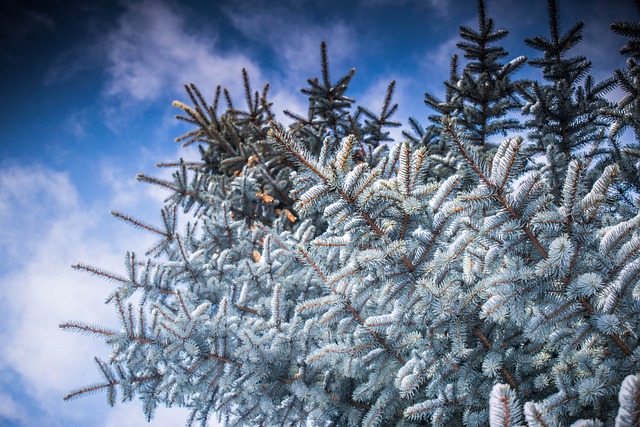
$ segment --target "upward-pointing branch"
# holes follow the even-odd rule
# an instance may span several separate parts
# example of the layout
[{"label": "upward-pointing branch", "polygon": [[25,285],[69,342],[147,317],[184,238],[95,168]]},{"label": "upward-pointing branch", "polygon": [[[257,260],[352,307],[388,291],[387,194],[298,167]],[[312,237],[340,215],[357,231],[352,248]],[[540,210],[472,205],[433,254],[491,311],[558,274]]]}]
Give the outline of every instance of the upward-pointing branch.
[{"label": "upward-pointing branch", "polygon": [[[445,130],[451,137],[463,156],[484,184],[493,190],[495,197],[500,204],[509,214],[515,220],[520,221],[521,219],[518,214],[505,199],[501,188],[493,184],[484,173],[469,154],[458,137],[454,128],[450,120],[444,120],[444,126]],[[536,248],[543,258],[547,258],[548,256],[547,252],[527,225],[521,222],[522,228],[530,241]]]}]

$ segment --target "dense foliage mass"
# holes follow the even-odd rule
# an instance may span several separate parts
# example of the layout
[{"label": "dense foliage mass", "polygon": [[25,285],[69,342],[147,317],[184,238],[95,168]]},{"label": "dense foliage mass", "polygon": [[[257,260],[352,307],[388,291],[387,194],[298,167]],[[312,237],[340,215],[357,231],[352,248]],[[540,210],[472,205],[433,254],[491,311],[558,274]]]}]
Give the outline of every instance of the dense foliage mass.
[{"label": "dense foliage mass", "polygon": [[[378,115],[346,95],[354,70],[335,82],[330,76],[326,45],[321,46],[321,76],[307,81],[308,115],[285,112],[294,122],[286,129],[275,122],[267,90],[254,93],[245,72],[246,110],[236,108],[225,90],[218,89],[210,105],[193,85],[187,86],[190,103],[174,102],[194,129],[179,140],[201,145],[202,163],[179,163],[171,181],[141,175],[139,179],[168,189],[171,195],[162,211],[163,227],[151,226],[117,212],[119,217],[160,237],[145,260],[128,253],[125,276],[82,264],[75,267],[105,277],[118,285],[109,298],[122,325],[119,330],[70,321],[61,327],[102,337],[114,351],[108,361],[95,360],[105,381],[70,393],[67,398],[104,390],[110,403],[139,397],[150,420],[157,405],[191,407],[189,423],[206,424],[214,415],[229,425],[378,425],[553,426],[640,425],[640,283],[639,144],[620,142],[626,127],[640,140],[640,24],[615,23],[612,30],[630,39],[621,52],[628,57],[627,68],[600,83],[589,76],[589,59],[569,53],[581,41],[582,23],[560,32],[557,1],[549,0],[549,33],[526,41],[541,57],[505,60],[509,55],[498,43],[508,32],[496,29],[480,0],[478,28],[461,27],[464,68],[454,55],[444,101],[427,93],[424,102],[434,110],[425,127],[412,117],[400,143],[391,139],[394,82],[389,87]],[[542,69],[542,81],[515,80],[514,73],[528,65]],[[617,84],[626,96],[614,105],[604,97]],[[178,216],[188,220],[182,232],[175,226]]]}]

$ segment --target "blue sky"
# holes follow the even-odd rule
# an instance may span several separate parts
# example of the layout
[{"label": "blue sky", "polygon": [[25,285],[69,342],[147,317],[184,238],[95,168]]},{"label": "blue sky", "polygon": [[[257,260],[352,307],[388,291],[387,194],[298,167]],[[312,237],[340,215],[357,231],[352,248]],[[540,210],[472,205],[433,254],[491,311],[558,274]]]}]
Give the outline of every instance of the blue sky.
[{"label": "blue sky", "polygon": [[[410,115],[424,122],[430,112],[423,104],[424,91],[441,93],[461,24],[476,26],[476,1],[466,0],[413,0],[269,1],[263,0],[193,1],[39,1],[0,0],[0,181],[0,399],[0,426],[144,426],[140,406],[128,404],[109,409],[101,395],[64,403],[61,397],[72,388],[100,381],[92,360],[94,355],[108,356],[107,348],[92,338],[60,332],[56,326],[67,319],[114,325],[115,315],[103,302],[111,288],[109,283],[72,271],[70,265],[79,261],[121,272],[125,250],[144,252],[152,239],[110,217],[110,210],[124,211],[146,221],[157,224],[164,192],[135,182],[136,172],[166,175],[170,172],[155,169],[154,164],[183,157],[196,158],[196,151],[180,149],[172,140],[188,129],[174,120],[173,99],[186,100],[181,85],[194,81],[210,99],[217,83],[225,86],[242,101],[240,70],[246,67],[256,90],[268,81],[278,118],[284,108],[303,113],[307,110],[299,90],[308,78],[319,75],[319,41],[327,40],[333,76],[339,77],[355,66],[356,72],[349,95],[376,111],[390,79],[398,81],[396,100],[401,106],[395,119],[405,121]],[[581,19],[586,25],[583,42],[574,50],[595,62],[591,73],[600,80],[625,63],[617,52],[624,40],[608,31],[610,21],[637,19],[632,1],[560,0],[564,29]],[[524,38],[547,33],[546,1],[487,0],[489,15],[511,32],[504,44],[512,56],[537,56],[523,44]],[[183,425],[185,414],[180,408],[160,411],[151,426]]]}]

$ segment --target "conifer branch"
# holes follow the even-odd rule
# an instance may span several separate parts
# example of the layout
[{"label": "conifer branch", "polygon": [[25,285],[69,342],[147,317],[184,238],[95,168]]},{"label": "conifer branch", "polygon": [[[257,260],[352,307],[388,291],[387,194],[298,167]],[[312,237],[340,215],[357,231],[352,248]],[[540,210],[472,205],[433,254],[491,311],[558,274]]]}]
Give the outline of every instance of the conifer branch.
[{"label": "conifer branch", "polygon": [[[197,276],[191,267],[189,260],[184,250],[183,245],[179,236],[176,236],[176,240],[180,254],[182,258],[184,265],[185,270],[189,273],[194,284],[198,282]],[[180,293],[178,291],[177,295],[185,311],[188,318],[190,316],[184,307]]]},{"label": "conifer branch", "polygon": [[[361,325],[367,329],[378,343],[388,352],[396,358],[400,363],[404,364],[405,362],[403,358],[393,350],[386,340],[366,325],[364,320],[359,313],[348,301],[344,300],[342,304],[345,308],[357,321]],[[316,271],[325,283],[329,283],[327,278],[313,261],[307,252],[303,248],[299,248],[300,252],[307,261]],[[330,286],[331,292],[337,295],[341,295],[333,286],[331,282]],[[338,280],[342,280],[339,278],[333,282]]]},{"label": "conifer branch", "polygon": [[[509,214],[514,220],[522,220],[516,212],[505,199],[502,193],[486,176],[480,169],[474,160],[469,155],[456,133],[450,120],[445,120],[444,124],[445,129],[452,139],[465,159],[472,168],[487,187],[495,191],[494,196],[500,204]],[[525,223],[521,223],[521,226],[528,238],[533,244],[544,259],[548,257],[547,251],[542,246],[529,227]]]},{"label": "conifer branch", "polygon": [[109,337],[113,336],[117,332],[103,328],[99,326],[86,325],[76,322],[66,322],[59,325],[59,329],[75,331]]},{"label": "conifer branch", "polygon": [[129,283],[129,280],[123,277],[107,271],[98,268],[83,264],[76,264],[72,265],[73,270],[74,269],[88,272],[95,275],[102,277],[108,280],[117,282],[122,283]]},{"label": "conifer branch", "polygon": [[[504,366],[502,366],[501,371],[503,375],[509,384],[514,390],[518,391],[518,385],[510,371]],[[485,335],[475,326],[472,331],[484,345],[488,350],[493,350],[493,346]]]},{"label": "conifer branch", "polygon": [[195,169],[201,169],[207,165],[203,162],[187,162],[181,161],[183,162],[166,162],[158,163],[157,162],[156,167],[162,168],[169,167],[171,168],[178,167],[184,164],[186,166]]},{"label": "conifer branch", "polygon": [[210,353],[206,355],[206,358],[210,360],[214,360],[219,361],[225,364],[231,364],[239,368],[242,368],[243,364],[241,362],[237,362],[233,361],[232,360],[225,357],[218,356]]},{"label": "conifer branch", "polygon": [[91,385],[74,391],[64,396],[63,399],[64,401],[68,401],[84,395],[90,395],[101,391],[107,388],[113,388],[121,383],[117,382],[111,383],[112,382],[107,383]]},{"label": "conifer branch", "polygon": [[138,174],[136,178],[140,181],[154,184],[172,191],[177,194],[191,197],[197,200],[203,201],[199,194],[193,192],[188,190],[178,188],[172,183],[168,181],[149,176],[144,174]]},{"label": "conifer branch", "polygon": [[[108,383],[98,384],[79,389],[64,396],[63,400],[67,401],[72,400],[80,396],[84,395],[88,395],[96,393],[108,388],[113,388],[119,385],[121,385],[121,381],[114,380]],[[129,379],[128,382],[135,384],[157,380],[161,379],[160,374],[151,376],[136,378]]]},{"label": "conifer branch", "polygon": [[143,222],[132,218],[122,213],[115,211],[111,211],[112,215],[125,221],[131,224],[135,227],[141,229],[154,233],[166,238],[172,237],[167,233],[147,224],[143,223]]},{"label": "conifer branch", "polygon": [[[295,158],[308,169],[317,176],[326,184],[330,186],[348,203],[358,212],[369,225],[376,234],[386,240],[385,234],[372,219],[366,211],[356,204],[354,199],[346,193],[339,187],[333,185],[331,179],[322,173],[301,154],[297,150],[293,142],[287,140],[288,138],[281,128],[280,130],[277,124],[273,124],[273,129],[278,129],[278,131],[270,130],[270,134],[289,154]],[[407,267],[412,272],[416,267],[403,255],[401,260]],[[341,161],[340,165],[344,164]]]},{"label": "conifer branch", "polygon": [[322,173],[301,154],[291,139],[277,123],[272,123],[269,132],[269,136],[279,143],[279,144],[285,151],[289,155],[295,159],[307,169],[317,176],[326,184],[330,184],[330,179]]}]

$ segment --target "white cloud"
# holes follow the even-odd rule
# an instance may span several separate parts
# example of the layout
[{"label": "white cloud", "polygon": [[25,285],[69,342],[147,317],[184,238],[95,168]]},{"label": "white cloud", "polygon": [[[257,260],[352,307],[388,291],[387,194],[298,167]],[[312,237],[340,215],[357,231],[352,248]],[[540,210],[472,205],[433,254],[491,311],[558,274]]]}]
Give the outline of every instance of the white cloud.
[{"label": "white cloud", "polygon": [[276,120],[285,125],[290,124],[293,120],[281,113],[285,110],[306,117],[308,106],[304,97],[286,90],[278,90],[270,98],[270,100],[273,104],[273,109],[276,116]]},{"label": "white cloud", "polygon": [[126,10],[118,21],[118,25],[105,41],[110,81],[106,89],[106,95],[137,101],[153,101],[183,92],[182,85],[192,82],[207,88],[212,82],[221,84],[234,92],[242,90],[240,74],[241,68],[246,68],[252,76],[260,77],[260,71],[250,58],[236,53],[224,54],[216,49],[216,38],[212,33],[203,38],[189,30],[183,16],[165,3],[144,0],[136,2],[127,2]]},{"label": "white cloud", "polygon": [[25,411],[8,395],[0,392],[0,418],[3,418],[11,420],[19,420],[24,417],[21,416]]},{"label": "white cloud", "polygon": [[462,40],[457,32],[456,34],[438,45],[435,49],[432,49],[426,54],[424,64],[433,70],[440,70],[448,75],[453,54],[457,54],[461,57],[461,53],[456,44]]},{"label": "white cloud", "polygon": [[65,122],[65,129],[73,136],[78,139],[85,139],[87,135],[88,127],[89,123],[88,116],[88,112],[85,110],[79,110],[71,113],[67,118]]},{"label": "white cloud", "polygon": [[4,188],[3,201],[11,205],[12,209],[1,211],[2,230],[10,229],[12,234],[1,236],[2,246],[9,249],[9,261],[14,268],[3,269],[0,279],[0,289],[12,315],[13,327],[2,332],[10,345],[4,348],[2,359],[41,390],[62,390],[77,380],[77,362],[75,353],[85,353],[81,357],[86,358],[89,340],[76,343],[73,335],[60,333],[56,325],[69,317],[100,321],[111,320],[111,309],[102,303],[110,285],[70,270],[74,262],[85,261],[114,269],[121,268],[122,254],[116,255],[116,245],[124,243],[124,232],[119,236],[104,236],[102,226],[111,231],[111,225],[104,225],[109,213],[81,205],[77,191],[66,174],[53,171],[43,166],[14,166],[0,171],[0,185]]},{"label": "white cloud", "polygon": [[[0,174],[0,225],[0,241],[7,243],[0,246],[0,252],[7,252],[0,259],[0,267],[9,268],[9,259],[13,265],[21,265],[26,261],[25,255],[37,250],[37,239],[25,239],[22,233],[28,230],[32,232],[34,237],[44,232],[47,226],[40,220],[48,215],[51,206],[55,206],[59,209],[68,209],[78,205],[78,196],[67,175],[59,173],[41,173],[37,168],[27,175],[18,165],[4,164]],[[29,228],[22,228],[21,224],[29,224]]]},{"label": "white cloud", "polygon": [[[153,161],[149,161],[144,167],[140,167],[133,173],[131,165],[124,165],[110,161],[105,159],[99,163],[100,176],[102,183],[106,185],[109,189],[109,194],[107,195],[110,199],[110,209],[119,211],[134,212],[147,215],[157,213],[150,209],[145,209],[145,205],[152,199],[159,207],[168,194],[167,191],[156,185],[151,185],[139,182],[136,178],[136,173],[142,170],[150,170],[154,163]],[[170,178],[170,171],[168,170],[153,170],[150,175],[157,176],[165,179]],[[139,156],[136,156],[136,162],[140,163]]]}]

